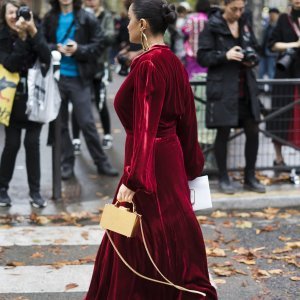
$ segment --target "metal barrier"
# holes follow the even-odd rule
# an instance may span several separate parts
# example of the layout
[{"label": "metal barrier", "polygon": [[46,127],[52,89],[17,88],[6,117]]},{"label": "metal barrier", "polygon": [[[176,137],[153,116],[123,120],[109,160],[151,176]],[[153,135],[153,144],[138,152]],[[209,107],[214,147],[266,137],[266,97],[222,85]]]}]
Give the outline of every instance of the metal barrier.
[{"label": "metal barrier", "polygon": [[[259,148],[256,166],[258,170],[272,170],[289,171],[292,169],[300,169],[300,79],[275,79],[273,80],[257,80],[260,92],[259,97],[261,104],[262,117],[259,128],[260,133],[259,138]],[[190,82],[194,92],[198,124],[198,138],[206,158],[205,169],[205,173],[217,173],[217,169],[213,153],[216,130],[212,129],[207,129],[205,125],[206,88],[206,80]],[[228,144],[228,171],[239,171],[243,169],[245,164],[244,153],[245,138],[243,129],[232,129]],[[282,152],[286,166],[274,166],[275,152],[272,140],[283,144]]]}]

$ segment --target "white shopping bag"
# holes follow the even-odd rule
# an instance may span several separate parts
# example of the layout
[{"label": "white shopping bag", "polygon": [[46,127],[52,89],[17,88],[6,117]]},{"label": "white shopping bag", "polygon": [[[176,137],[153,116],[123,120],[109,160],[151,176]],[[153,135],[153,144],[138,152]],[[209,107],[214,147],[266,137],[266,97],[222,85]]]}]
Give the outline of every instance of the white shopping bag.
[{"label": "white shopping bag", "polygon": [[52,56],[51,63],[49,69],[46,74],[43,75],[40,63],[38,60],[32,68],[28,70],[28,93],[27,108],[26,112],[29,120],[42,123],[47,123],[53,121],[58,115],[61,103],[61,99],[56,77],[55,70],[55,60],[54,54],[58,51],[53,51]]},{"label": "white shopping bag", "polygon": [[210,189],[209,185],[208,176],[202,176],[188,182],[191,193],[191,201],[193,208],[194,211],[213,208],[212,207],[212,203]]}]

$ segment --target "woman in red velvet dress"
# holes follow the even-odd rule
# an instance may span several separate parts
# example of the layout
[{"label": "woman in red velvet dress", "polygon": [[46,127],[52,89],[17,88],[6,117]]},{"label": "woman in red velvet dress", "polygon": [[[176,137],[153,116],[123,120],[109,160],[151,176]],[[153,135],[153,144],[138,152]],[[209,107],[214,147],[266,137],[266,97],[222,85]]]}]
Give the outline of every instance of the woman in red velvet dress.
[{"label": "woman in red velvet dress", "polygon": [[[178,290],[174,287],[148,281],[134,274],[120,259],[105,235],[103,239],[96,260],[93,274],[86,300],[142,300],[217,299],[216,291],[209,281],[205,248],[201,230],[191,206],[188,181],[200,176],[203,168],[203,156],[197,140],[197,128],[194,101],[187,74],[182,64],[163,42],[163,35],[169,23],[175,22],[176,16],[174,8],[162,0],[134,0],[129,9],[130,22],[128,28],[131,42],[144,44],[145,52],[133,60],[130,73],[117,93],[115,100],[115,109],[126,131],[124,172],[115,199],[128,202],[134,201],[138,213],[142,215],[143,226],[147,243],[152,257],[162,273],[172,282],[185,288],[205,293],[207,297]],[[134,269],[144,275],[159,280],[163,280],[149,260],[140,236],[129,238],[111,232],[112,238],[121,254]]]}]

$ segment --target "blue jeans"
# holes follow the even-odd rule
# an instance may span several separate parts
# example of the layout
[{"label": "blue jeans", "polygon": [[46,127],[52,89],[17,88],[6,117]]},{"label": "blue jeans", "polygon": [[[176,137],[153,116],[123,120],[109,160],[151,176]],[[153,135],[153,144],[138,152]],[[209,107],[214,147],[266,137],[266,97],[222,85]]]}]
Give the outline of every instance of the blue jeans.
[{"label": "blue jeans", "polygon": [[272,56],[265,56],[261,57],[259,65],[258,77],[261,79],[265,76],[263,75],[267,75],[269,79],[273,79],[275,75],[276,61],[276,57]]}]

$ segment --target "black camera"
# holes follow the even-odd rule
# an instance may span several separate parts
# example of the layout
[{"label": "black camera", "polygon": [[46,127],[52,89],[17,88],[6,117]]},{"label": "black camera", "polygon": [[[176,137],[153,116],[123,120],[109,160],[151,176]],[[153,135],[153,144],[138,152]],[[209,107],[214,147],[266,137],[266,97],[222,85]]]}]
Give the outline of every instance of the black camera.
[{"label": "black camera", "polygon": [[127,56],[123,55],[118,55],[117,57],[118,63],[119,63],[121,67],[119,72],[117,73],[122,76],[127,76],[129,72],[128,70],[130,63],[130,61]]},{"label": "black camera", "polygon": [[288,48],[283,54],[281,58],[277,61],[276,65],[278,69],[282,71],[286,71],[290,66],[295,57],[297,52],[296,50],[292,48]]},{"label": "black camera", "polygon": [[31,11],[29,7],[27,6],[22,6],[18,9],[17,14],[17,19],[20,19],[18,18],[23,17],[25,21],[29,21],[31,18]]},{"label": "black camera", "polygon": [[260,61],[259,60],[258,56],[256,52],[252,47],[249,46],[244,49],[241,50],[242,54],[243,52],[244,57],[242,61],[244,62],[248,62],[252,64],[256,64]]}]

